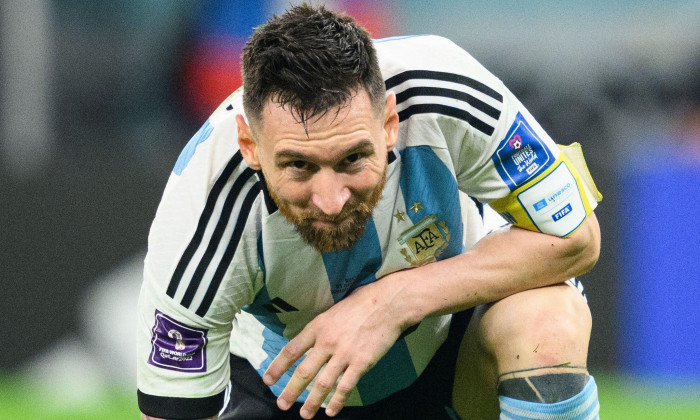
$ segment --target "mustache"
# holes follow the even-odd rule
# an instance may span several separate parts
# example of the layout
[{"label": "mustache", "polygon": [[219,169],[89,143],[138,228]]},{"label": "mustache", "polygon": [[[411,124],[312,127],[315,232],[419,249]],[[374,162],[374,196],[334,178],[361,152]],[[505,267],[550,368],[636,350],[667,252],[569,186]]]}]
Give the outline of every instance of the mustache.
[{"label": "mustache", "polygon": [[338,215],[330,216],[318,210],[307,210],[298,218],[306,222],[311,220],[324,222],[327,223],[338,223],[350,217],[372,213],[372,209],[365,203],[360,203],[352,204],[348,203]]}]

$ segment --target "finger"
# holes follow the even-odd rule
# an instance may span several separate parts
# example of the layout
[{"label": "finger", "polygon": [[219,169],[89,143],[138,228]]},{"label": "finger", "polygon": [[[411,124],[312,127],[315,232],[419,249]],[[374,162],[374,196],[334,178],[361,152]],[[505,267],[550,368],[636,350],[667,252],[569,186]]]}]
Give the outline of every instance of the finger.
[{"label": "finger", "polygon": [[326,399],[328,395],[333,389],[343,371],[347,367],[347,363],[334,362],[332,358],[316,379],[313,387],[302,408],[300,413],[302,418],[309,419],[313,417]]},{"label": "finger", "polygon": [[274,385],[290,367],[312,347],[314,343],[314,336],[303,331],[286,344],[267,369],[263,377],[265,384],[269,386]]},{"label": "finger", "polygon": [[326,414],[331,417],[337,415],[345,405],[352,391],[355,387],[365,371],[361,371],[350,368],[347,369],[338,383],[334,394],[325,410]]},{"label": "finger", "polygon": [[278,398],[278,406],[284,410],[288,409],[306,389],[309,383],[311,383],[330,357],[329,355],[323,354],[316,350],[312,350],[300,364],[296,368],[289,381]]}]

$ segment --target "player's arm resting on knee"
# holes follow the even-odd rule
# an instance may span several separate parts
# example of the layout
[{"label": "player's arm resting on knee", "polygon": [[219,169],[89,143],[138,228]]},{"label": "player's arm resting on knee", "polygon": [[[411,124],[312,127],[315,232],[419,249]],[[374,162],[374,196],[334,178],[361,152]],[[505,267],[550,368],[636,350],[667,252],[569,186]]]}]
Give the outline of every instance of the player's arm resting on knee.
[{"label": "player's arm resting on knee", "polygon": [[385,276],[385,286],[400,289],[397,301],[404,306],[403,310],[412,320],[406,322],[418,322],[426,316],[454,312],[485,303],[493,302],[518,292],[559,283],[588,272],[597,262],[600,250],[600,229],[593,209],[602,198],[588,172],[579,145],[559,147],[557,158],[530,181],[515,186],[510,194],[490,204],[512,224],[487,235],[464,254],[418,268]]},{"label": "player's arm resting on knee", "polygon": [[507,227],[483,238],[472,249],[461,255],[435,263],[387,276],[385,286],[394,289],[393,298],[405,309],[396,313],[404,313],[408,319],[405,324],[410,325],[418,322],[427,316],[455,312],[482,304],[496,301],[521,291],[563,282],[571,278],[585,273],[593,267],[598,258],[600,234],[596,218],[593,214],[588,217],[579,230],[567,238],[560,238],[515,227]]}]

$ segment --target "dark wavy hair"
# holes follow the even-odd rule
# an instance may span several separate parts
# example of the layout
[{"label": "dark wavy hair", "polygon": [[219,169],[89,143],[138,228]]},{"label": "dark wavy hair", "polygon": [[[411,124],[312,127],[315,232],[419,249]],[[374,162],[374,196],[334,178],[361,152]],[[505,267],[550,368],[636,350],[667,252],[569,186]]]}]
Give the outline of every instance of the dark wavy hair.
[{"label": "dark wavy hair", "polygon": [[289,109],[296,120],[306,128],[311,119],[324,117],[330,110],[348,105],[360,88],[366,90],[377,116],[383,110],[385,99],[385,88],[372,42],[369,33],[348,16],[337,14],[321,6],[317,8],[304,4],[292,8],[280,16],[275,16],[257,28],[246,44],[242,57],[242,68],[244,92],[243,105],[248,118],[260,123],[263,108],[269,99]]}]

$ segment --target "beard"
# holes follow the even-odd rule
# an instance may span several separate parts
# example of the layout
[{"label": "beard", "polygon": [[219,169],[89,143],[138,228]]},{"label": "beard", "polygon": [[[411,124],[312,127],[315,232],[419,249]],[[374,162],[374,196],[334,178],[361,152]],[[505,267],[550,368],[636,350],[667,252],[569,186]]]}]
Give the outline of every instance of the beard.
[{"label": "beard", "polygon": [[[336,252],[349,249],[356,244],[363,235],[366,224],[372,215],[373,210],[381,197],[386,181],[386,168],[379,183],[370,194],[367,199],[363,201],[353,196],[346,202],[340,214],[333,216],[329,216],[318,210],[304,210],[295,214],[290,204],[276,195],[273,188],[268,185],[268,191],[280,210],[287,220],[294,225],[295,229],[305,242],[322,253],[331,252]],[[315,225],[314,222],[326,222],[319,226]]]}]

